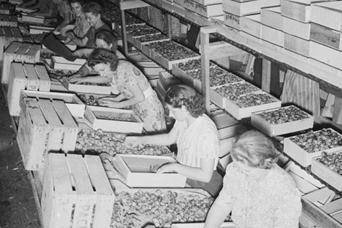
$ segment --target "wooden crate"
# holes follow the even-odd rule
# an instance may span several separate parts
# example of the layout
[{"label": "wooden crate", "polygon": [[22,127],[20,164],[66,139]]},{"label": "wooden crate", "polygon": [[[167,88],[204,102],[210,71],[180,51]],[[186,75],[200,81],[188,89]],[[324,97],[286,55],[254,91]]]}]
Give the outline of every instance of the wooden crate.
[{"label": "wooden crate", "polygon": [[126,184],[131,187],[185,187],[186,181],[186,177],[176,173],[156,173],[157,169],[164,164],[176,162],[172,157],[162,156],[136,155],[131,155],[117,154],[114,159],[114,166],[119,172],[123,177]]},{"label": "wooden crate", "polygon": [[[138,116],[136,116],[132,110],[118,109],[105,107],[95,106],[87,106],[85,112],[85,118],[89,120],[92,125],[91,126],[94,130],[100,129],[111,132],[128,133],[141,133],[143,129],[143,123]],[[109,118],[112,114],[113,116],[118,115],[123,115],[123,117],[119,116],[118,120]],[[122,120],[119,118],[126,118],[131,118],[128,120]],[[105,119],[106,116],[109,119]]]},{"label": "wooden crate", "polygon": [[23,40],[23,38],[20,31],[18,27],[0,26],[0,63],[3,59],[3,55],[4,51],[8,46],[11,42],[16,41],[22,42]]},{"label": "wooden crate", "polygon": [[315,158],[313,158],[311,166],[311,171],[327,183],[335,188],[340,191],[342,191],[342,176],[325,165],[317,160],[319,158],[317,157]]},{"label": "wooden crate", "polygon": [[53,68],[56,70],[64,70],[77,71],[86,63],[86,59],[81,59],[79,58],[74,61],[69,61],[62,57],[58,56],[53,56],[52,58]]},{"label": "wooden crate", "polygon": [[41,48],[39,45],[35,45],[30,43],[12,42],[6,49],[4,52],[3,62],[1,83],[3,84],[7,84],[9,80],[10,75],[9,74],[10,72],[11,62],[16,61],[14,62],[31,63],[38,63],[40,60],[40,52]]},{"label": "wooden crate", "polygon": [[278,30],[282,31],[282,20],[283,18],[281,14],[281,10],[279,6],[275,6],[277,7],[262,8],[261,11],[261,18],[260,20],[262,24]]},{"label": "wooden crate", "polygon": [[310,39],[315,42],[322,44],[335,49],[340,50],[342,49],[342,43],[341,32],[339,31],[334,30],[318,24],[313,23],[309,23],[311,24],[310,35]]},{"label": "wooden crate", "polygon": [[302,39],[292,35],[285,33],[284,34],[284,48],[293,52],[299,54],[303,56],[308,57],[310,56],[311,46],[311,44],[309,40]]},{"label": "wooden crate", "polygon": [[52,32],[55,28],[53,27],[41,25],[42,26],[34,25],[29,25],[29,33],[32,34],[39,34]]},{"label": "wooden crate", "polygon": [[[306,151],[299,146],[290,139],[292,138],[285,138],[284,141],[284,147],[283,151],[298,163],[304,167],[306,167],[312,164],[312,161],[314,157],[319,157],[324,150],[326,152],[332,152],[337,151],[342,149],[342,145],[334,148],[328,149],[323,150],[323,151],[311,152]],[[335,130],[330,129],[333,131]]]},{"label": "wooden crate", "polygon": [[298,21],[305,22],[310,22],[311,9],[311,5],[298,2],[296,2],[288,0],[281,0],[281,11],[282,15],[286,16],[286,17],[294,19]]},{"label": "wooden crate", "polygon": [[232,28],[237,29],[239,30],[240,28],[240,16],[235,15],[231,13],[225,12],[224,13],[224,24]]},{"label": "wooden crate", "polygon": [[183,59],[173,60],[169,60],[154,50],[152,48],[151,53],[151,57],[154,61],[158,63],[165,68],[169,70],[172,70],[172,66],[179,63],[184,62],[195,59],[200,59],[200,55],[192,57],[185,58]]},{"label": "wooden crate", "polygon": [[45,17],[41,16],[36,16],[26,15],[22,15],[21,20],[21,22],[25,23],[29,23],[40,24],[44,25],[45,21]]},{"label": "wooden crate", "polygon": [[261,25],[261,37],[263,40],[276,45],[280,47],[284,47],[284,32],[271,27],[265,25]]},{"label": "wooden crate", "polygon": [[261,29],[260,18],[260,14],[253,14],[255,15],[250,15],[241,17],[240,22],[240,30],[241,30],[249,34],[258,38],[261,38]]},{"label": "wooden crate", "polygon": [[295,20],[284,16],[282,21],[283,23],[283,32],[302,39],[309,40],[310,40],[310,35],[311,23],[307,23]]},{"label": "wooden crate", "polygon": [[97,85],[96,84],[92,85],[74,84],[67,81],[65,82],[64,83],[65,88],[66,87],[68,91],[72,91],[78,93],[84,93],[103,94],[111,94],[112,92],[112,86],[110,85],[107,86]]},{"label": "wooden crate", "polygon": [[9,112],[11,116],[19,116],[20,112],[19,102],[20,100],[20,95],[22,90],[43,91],[50,91],[51,85],[50,80],[44,65],[24,64],[12,62],[10,70],[10,75],[14,75],[9,79],[8,87],[7,100],[8,104]]},{"label": "wooden crate", "polygon": [[42,99],[37,100],[34,98],[24,98],[22,110],[20,117],[17,138],[18,145],[21,153],[25,169],[30,170],[37,170],[43,166],[46,153],[51,150],[56,151],[61,150],[65,152],[74,151],[78,129],[77,125],[63,101]]},{"label": "wooden crate", "polygon": [[194,12],[205,17],[210,18],[208,17],[223,15],[223,12],[222,3],[206,5],[201,4],[196,1],[192,0],[184,0],[184,8],[189,9],[189,10]]},{"label": "wooden crate", "polygon": [[[253,112],[256,112],[270,109],[274,108],[278,108],[281,106],[281,102],[278,99],[274,98],[274,101],[270,102],[270,103],[253,106],[240,108],[235,102],[227,99],[224,100],[224,104],[223,105],[225,110],[229,113],[234,117],[239,120],[244,119],[242,118],[247,118],[251,116]],[[242,96],[248,96],[248,94],[244,95]],[[269,96],[273,97],[270,95],[269,95]]]},{"label": "wooden crate", "polygon": [[[274,136],[287,134],[312,128],[314,120],[313,121],[313,116],[312,116],[308,114],[308,118],[307,118],[300,120],[278,124],[273,124],[264,119],[260,114],[274,111],[279,109],[275,109],[271,110],[268,110],[260,112],[253,113],[251,117],[251,121],[252,125],[260,130],[270,136]],[[303,112],[305,111],[300,110]]]},{"label": "wooden crate", "polygon": [[[202,228],[204,227],[204,223],[175,223],[171,225],[171,228]],[[223,224],[218,227],[221,228],[234,228],[236,227],[234,223],[232,222],[224,222]]]},{"label": "wooden crate", "polygon": [[66,155],[50,153],[48,165],[44,178],[43,198],[41,202],[43,219],[43,226],[47,228],[75,227],[94,228],[109,228],[111,223],[111,219],[113,211],[114,194],[100,160],[99,156],[84,155],[86,156],[71,154]]},{"label": "wooden crate", "polygon": [[324,2],[313,4],[311,7],[311,22],[333,29],[337,31],[341,31],[342,27],[342,2],[340,1],[327,1],[329,2]]},{"label": "wooden crate", "polygon": [[266,7],[277,6],[280,4],[280,0],[263,0],[245,1],[241,2],[230,0],[226,0],[224,1],[223,2],[223,9],[224,11],[238,16],[242,16],[251,14],[256,13],[260,13],[261,9],[261,8]]},{"label": "wooden crate", "polygon": [[42,99],[56,100],[60,100],[64,101],[68,109],[72,115],[76,118],[84,117],[85,108],[85,104],[78,98],[76,94],[69,93],[53,92],[33,91],[23,90],[21,95],[21,99],[25,98],[26,97],[36,98],[37,100]]},{"label": "wooden crate", "polygon": [[167,41],[171,39],[169,38],[160,39],[146,42],[142,42],[138,39],[144,36],[139,36],[141,37],[133,37],[132,40],[132,44],[140,50],[144,49],[143,48],[143,45],[146,45],[150,43],[156,42]]}]

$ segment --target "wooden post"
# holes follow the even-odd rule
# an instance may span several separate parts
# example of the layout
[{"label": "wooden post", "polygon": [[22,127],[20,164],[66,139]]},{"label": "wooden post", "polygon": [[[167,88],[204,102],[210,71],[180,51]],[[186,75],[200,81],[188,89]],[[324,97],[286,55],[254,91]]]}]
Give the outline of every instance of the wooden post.
[{"label": "wooden post", "polygon": [[122,29],[121,27],[122,35],[122,40],[124,52],[125,55],[128,56],[128,47],[127,38],[126,29],[125,14],[125,10],[121,9],[121,23]]},{"label": "wooden post", "polygon": [[210,60],[206,49],[209,47],[209,37],[210,33],[203,31],[201,27],[200,34],[200,45],[202,54],[201,55],[201,70],[202,68],[201,74],[202,78],[201,82],[202,86],[202,94],[205,100],[205,107],[208,114],[210,111],[210,103],[209,84],[209,62]]},{"label": "wooden post", "polygon": [[172,17],[169,13],[166,17],[167,21],[167,33],[169,38],[171,39],[172,37]]},{"label": "wooden post", "polygon": [[269,93],[270,92],[271,76],[271,61],[267,60],[268,59],[263,58],[262,63],[262,81],[261,86],[262,90],[263,90]]}]

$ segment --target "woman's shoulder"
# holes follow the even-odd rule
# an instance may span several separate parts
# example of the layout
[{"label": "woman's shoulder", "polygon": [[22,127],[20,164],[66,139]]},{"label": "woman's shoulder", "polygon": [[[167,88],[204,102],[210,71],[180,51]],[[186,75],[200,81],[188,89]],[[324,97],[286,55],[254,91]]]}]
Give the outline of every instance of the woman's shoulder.
[{"label": "woman's shoulder", "polygon": [[198,122],[200,123],[197,125],[205,131],[206,130],[208,131],[217,133],[217,129],[216,125],[212,119],[208,116],[206,114],[202,114],[202,115],[198,117]]},{"label": "woman's shoulder", "polygon": [[295,190],[296,188],[296,184],[292,177],[291,177],[289,173],[288,173],[277,165],[276,165],[272,168],[270,177],[269,178],[272,182],[275,188],[279,191],[288,191]]}]

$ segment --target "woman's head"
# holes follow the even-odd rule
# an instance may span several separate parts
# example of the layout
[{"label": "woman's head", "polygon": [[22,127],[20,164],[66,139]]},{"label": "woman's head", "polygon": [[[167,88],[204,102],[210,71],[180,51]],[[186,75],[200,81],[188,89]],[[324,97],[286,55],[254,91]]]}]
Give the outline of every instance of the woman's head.
[{"label": "woman's head", "polygon": [[250,130],[240,135],[235,143],[232,148],[231,155],[234,161],[240,162],[250,167],[267,169],[272,167],[276,161],[279,155],[278,151],[276,150],[272,141],[267,137],[263,134],[259,132],[254,130]]},{"label": "woman's head", "polygon": [[97,48],[89,55],[88,60],[88,65],[101,74],[102,73],[104,73],[108,71],[115,71],[117,67],[118,63],[118,59],[115,53],[112,52],[106,49],[101,48]]},{"label": "woman's head", "polygon": [[181,84],[176,84],[178,85],[173,85],[167,90],[165,98],[165,102],[167,105],[171,114],[177,119],[184,119],[184,113],[188,112],[191,116],[196,118],[202,115],[205,111],[204,100],[201,94],[197,93],[196,90],[188,86]]},{"label": "woman's head", "polygon": [[70,0],[70,3],[72,10],[76,16],[77,17],[81,15],[82,15],[83,11],[82,7],[84,4],[84,0]]},{"label": "woman's head", "polygon": [[98,3],[94,2],[90,2],[86,4],[85,4],[83,8],[83,11],[85,14],[86,19],[90,25],[90,26],[95,27],[95,26],[101,19],[102,8]]},{"label": "woman's head", "polygon": [[109,50],[110,50],[115,53],[117,49],[117,40],[116,38],[111,31],[105,30],[100,30],[100,31],[96,33],[96,47],[99,48],[103,48]]}]

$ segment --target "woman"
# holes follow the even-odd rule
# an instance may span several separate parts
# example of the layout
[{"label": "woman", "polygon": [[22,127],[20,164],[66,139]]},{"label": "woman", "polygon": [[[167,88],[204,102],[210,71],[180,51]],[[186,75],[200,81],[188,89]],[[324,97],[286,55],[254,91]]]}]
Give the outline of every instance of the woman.
[{"label": "woman", "polygon": [[67,43],[71,41],[75,38],[83,38],[87,32],[89,30],[90,26],[86,19],[85,15],[82,8],[84,4],[84,0],[70,0],[70,4],[74,15],[75,17],[75,22],[74,24],[70,24],[62,28],[61,28],[60,32],[62,36],[66,36],[67,38],[65,42]]},{"label": "woman", "polygon": [[[83,38],[77,38],[73,40],[75,44],[81,47],[90,48],[95,48],[96,44],[95,43],[95,35],[98,31],[103,30],[111,31],[111,28],[106,24],[102,21],[101,16],[102,7],[97,3],[95,2],[89,2],[91,3],[87,3],[83,8],[83,11],[85,15],[86,19],[90,26],[90,28],[87,32]],[[80,56],[80,57],[83,55],[82,51],[78,51],[73,54]]]},{"label": "woman", "polygon": [[231,153],[233,161],[227,167],[224,179],[224,185],[217,199],[216,199],[208,213],[205,225],[206,228],[215,228],[220,226],[230,212],[233,213],[231,217],[237,228],[298,228],[301,211],[301,201],[299,192],[296,188],[295,184],[289,174],[275,164],[279,154],[270,139],[259,132],[251,130],[246,132],[241,135],[233,146]]},{"label": "woman", "polygon": [[121,108],[132,107],[135,113],[142,119],[144,123],[143,127],[148,132],[162,131],[166,129],[164,115],[164,109],[155,92],[152,88],[142,72],[130,62],[123,60],[118,60],[116,54],[108,50],[99,48],[94,50],[88,58],[88,65],[100,74],[100,76],[82,77],[72,79],[78,83],[84,82],[107,83],[111,81],[114,88],[119,94],[117,97],[104,98],[98,101],[101,105],[116,108]]},{"label": "woman", "polygon": [[214,123],[205,113],[204,101],[203,97],[192,88],[185,85],[172,85],[167,91],[165,98],[165,102],[170,114],[176,121],[170,132],[165,134],[149,136],[145,136],[127,137],[126,142],[136,144],[153,144],[166,145],[177,144],[178,153],[177,151],[176,163],[166,164],[158,169],[158,173],[169,172],[176,172],[187,177],[187,183],[192,186],[202,188],[215,197],[222,186],[222,177],[217,173],[216,169],[218,161],[219,147],[218,133]]}]

